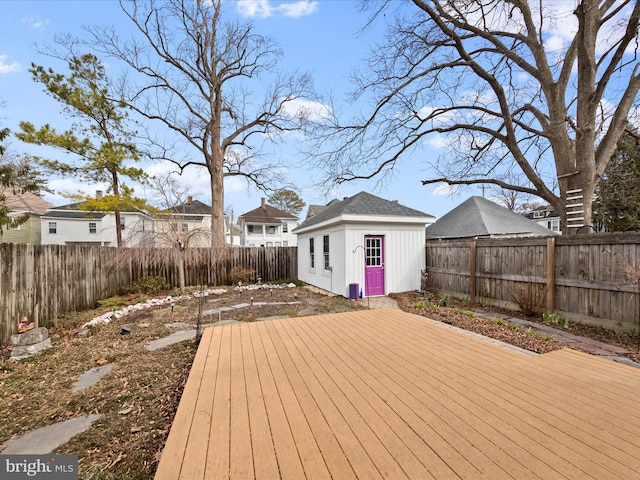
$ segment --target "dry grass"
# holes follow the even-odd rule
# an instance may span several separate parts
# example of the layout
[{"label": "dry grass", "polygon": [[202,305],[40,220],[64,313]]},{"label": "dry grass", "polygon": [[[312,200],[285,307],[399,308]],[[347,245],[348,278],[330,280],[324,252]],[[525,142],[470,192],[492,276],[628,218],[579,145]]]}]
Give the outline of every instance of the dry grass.
[{"label": "dry grass", "polygon": [[[108,302],[100,309],[70,315],[60,321],[60,327],[50,330],[53,346],[26,360],[15,361],[2,358],[0,365],[0,443],[28,431],[77,416],[98,413],[103,415],[91,428],[60,447],[57,453],[78,454],[80,479],[132,479],[141,480],[153,478],[162,449],[170,428],[196,349],[195,341],[186,341],[151,352],[145,349],[147,342],[174,333],[164,325],[173,322],[185,322],[195,326],[199,302],[194,299],[176,305],[172,314],[170,307],[157,307],[137,312],[114,322],[94,328],[91,336],[83,338],[76,335],[83,323],[112,308],[112,304],[136,302],[140,297],[130,296]],[[341,297],[326,297],[302,288],[238,293],[229,290],[228,294],[207,297],[204,310],[241,303],[260,302],[301,302],[293,305],[264,305],[223,312],[221,319],[243,319],[249,321],[278,314],[293,316],[315,304],[318,313],[361,307]],[[107,361],[113,369],[95,385],[80,392],[72,393],[70,389],[81,374]],[[121,335],[121,329],[125,325],[131,327],[131,334]],[[216,321],[218,317],[205,317],[202,322]]]}]

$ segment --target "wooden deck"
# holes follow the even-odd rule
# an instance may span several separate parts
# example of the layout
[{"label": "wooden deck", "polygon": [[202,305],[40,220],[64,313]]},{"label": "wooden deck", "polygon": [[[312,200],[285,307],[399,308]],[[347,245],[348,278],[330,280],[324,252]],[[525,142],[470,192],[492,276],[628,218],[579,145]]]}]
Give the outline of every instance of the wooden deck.
[{"label": "wooden deck", "polygon": [[155,479],[347,479],[351,478],[430,479],[640,479],[640,370],[570,350],[531,356],[397,310],[381,309],[210,328],[205,331],[157,471]]}]

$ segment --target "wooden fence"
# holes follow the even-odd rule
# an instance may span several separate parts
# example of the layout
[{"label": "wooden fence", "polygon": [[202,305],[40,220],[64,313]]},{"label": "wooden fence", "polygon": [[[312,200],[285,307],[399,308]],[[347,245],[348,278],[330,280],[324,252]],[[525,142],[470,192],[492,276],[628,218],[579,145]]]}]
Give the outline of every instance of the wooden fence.
[{"label": "wooden fence", "polygon": [[525,238],[427,241],[426,258],[430,287],[438,291],[468,298],[485,304],[517,309],[523,295],[537,295],[542,312],[555,312],[573,321],[638,332],[640,312],[639,304],[640,270],[640,234],[602,234],[540,238]]},{"label": "wooden fence", "polygon": [[[8,344],[11,334],[16,333],[18,318],[25,316],[42,326],[49,327],[54,325],[59,316],[69,312],[94,308],[99,300],[126,292],[135,280],[148,276],[164,276],[172,286],[178,286],[179,271],[176,252],[169,249],[120,249],[108,247],[13,244],[0,244],[0,345]],[[193,248],[184,252],[186,285],[227,285],[232,282],[235,269],[251,269],[265,282],[297,277],[297,247],[233,247],[218,252],[203,248]]]}]

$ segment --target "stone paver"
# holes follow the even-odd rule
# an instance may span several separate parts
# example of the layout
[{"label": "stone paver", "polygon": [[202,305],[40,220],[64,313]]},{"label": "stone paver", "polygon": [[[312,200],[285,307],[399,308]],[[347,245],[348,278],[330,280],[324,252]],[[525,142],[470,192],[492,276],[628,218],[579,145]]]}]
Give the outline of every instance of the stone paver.
[{"label": "stone paver", "polygon": [[160,348],[189,339],[195,339],[196,333],[196,329],[191,329],[189,330],[185,330],[179,331],[166,337],[151,341],[145,348],[149,351],[154,351]]},{"label": "stone paver", "polygon": [[46,454],[51,452],[59,446],[65,443],[78,434],[88,429],[101,415],[96,414],[87,416],[77,417],[33,430],[18,437],[11,439],[4,443],[4,449],[0,452],[3,454]]},{"label": "stone paver", "polygon": [[71,390],[73,392],[77,392],[94,385],[105,375],[112,371],[112,364],[106,364],[101,366],[95,367],[83,373],[72,387]]}]

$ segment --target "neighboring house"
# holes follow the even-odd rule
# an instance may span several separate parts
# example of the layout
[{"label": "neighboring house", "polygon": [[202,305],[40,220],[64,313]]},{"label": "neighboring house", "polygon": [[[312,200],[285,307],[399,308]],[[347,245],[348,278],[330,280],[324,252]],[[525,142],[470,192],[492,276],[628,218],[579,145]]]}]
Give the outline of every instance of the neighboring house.
[{"label": "neighboring house", "polygon": [[[111,212],[91,212],[82,210],[77,202],[72,204],[51,208],[41,218],[42,244],[67,245],[86,245],[117,246],[115,214]],[[150,216],[140,211],[120,213],[120,225],[124,246],[128,247],[145,246],[154,246],[155,240],[155,220]]]},{"label": "neighboring house", "polygon": [[561,224],[560,217],[556,211],[549,205],[545,205],[536,208],[529,212],[522,214],[527,218],[552,231],[560,233],[561,231]]},{"label": "neighboring house", "polygon": [[240,246],[297,246],[297,241],[296,235],[291,232],[297,225],[298,217],[269,205],[265,203],[265,199],[262,197],[261,206],[238,217],[238,225],[240,229]]},{"label": "neighboring house", "polygon": [[175,240],[185,242],[187,247],[209,247],[211,244],[211,227],[212,221],[211,206],[205,204],[188,196],[187,202],[170,208],[161,213],[156,220],[157,246],[170,246]]},{"label": "neighboring house", "polygon": [[335,204],[340,202],[340,200],[336,199],[334,199],[325,205],[309,205],[305,219],[305,220],[313,216],[318,214],[324,210]]},{"label": "neighboring house", "polygon": [[388,200],[377,197],[366,192],[361,193],[336,203],[309,217],[293,231],[298,235],[298,278],[307,283],[343,296],[353,297],[362,291],[363,296],[378,296],[396,292],[420,289],[421,270],[425,268],[425,226],[436,221],[433,216]]},{"label": "neighboring house", "polygon": [[30,192],[19,194],[15,194],[12,189],[8,188],[0,189],[0,194],[5,197],[5,204],[9,210],[9,216],[18,217],[27,214],[28,220],[15,228],[4,227],[0,231],[0,243],[22,243],[41,244],[41,221],[40,216],[54,206],[40,197]]},{"label": "neighboring house", "polygon": [[512,237],[547,236],[555,234],[546,228],[510,210],[482,197],[473,196],[440,218],[426,229],[427,240],[459,238],[477,238],[482,237],[489,238]]}]

